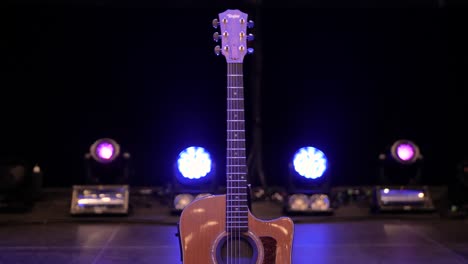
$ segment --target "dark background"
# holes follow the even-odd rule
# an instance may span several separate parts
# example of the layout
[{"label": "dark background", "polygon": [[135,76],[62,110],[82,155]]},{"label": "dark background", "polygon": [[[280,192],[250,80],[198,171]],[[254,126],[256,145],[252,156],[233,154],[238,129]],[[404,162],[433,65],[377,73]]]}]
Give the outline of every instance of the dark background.
[{"label": "dark background", "polygon": [[[154,3],[134,2],[89,1],[4,3],[1,8],[0,45],[0,120],[1,124],[0,153],[3,158],[19,157],[42,165],[46,186],[70,186],[83,180],[83,156],[95,140],[102,137],[114,137],[132,155],[135,168],[132,185],[161,185],[172,177],[175,158],[182,149],[190,145],[200,145],[210,150],[222,176],[225,153],[225,85],[226,63],[223,57],[215,57],[211,20],[227,8],[242,8],[258,25],[250,32],[258,36],[253,45],[258,52],[244,59],[248,147],[253,143],[253,106],[260,103],[264,169],[269,185],[283,184],[288,171],[288,163],[296,150],[303,145],[316,146],[325,152],[331,164],[330,171],[335,185],[361,185],[375,183],[377,156],[396,140],[402,138],[410,139],[418,144],[425,158],[425,184],[445,184],[455,175],[455,164],[467,154],[468,145],[466,124],[467,110],[466,73],[465,11],[451,9],[450,3],[443,1],[368,1],[335,3],[338,8],[312,3],[308,6],[298,1],[288,1],[285,7],[273,2],[226,5],[210,0],[196,5],[188,1],[173,2],[173,6],[159,6]],[[261,79],[261,102],[254,101],[255,78]],[[254,68],[260,64],[261,76]]]}]

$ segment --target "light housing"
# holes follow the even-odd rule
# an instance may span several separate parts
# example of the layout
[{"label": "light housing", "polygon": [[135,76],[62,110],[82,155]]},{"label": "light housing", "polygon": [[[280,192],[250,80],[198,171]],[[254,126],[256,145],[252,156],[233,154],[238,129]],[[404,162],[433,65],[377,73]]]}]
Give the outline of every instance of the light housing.
[{"label": "light housing", "polygon": [[451,216],[468,216],[468,157],[466,157],[457,163],[456,169],[455,176],[449,183],[448,188],[448,195],[450,206],[450,210],[449,212]]},{"label": "light housing", "polygon": [[287,214],[332,214],[333,210],[330,205],[330,183],[329,162],[327,157],[323,151],[317,148],[310,146],[306,146],[298,149],[293,155],[289,165],[289,173],[287,191],[287,197],[284,201],[284,212]]},{"label": "light housing", "polygon": [[85,154],[85,169],[86,175],[85,184],[96,185],[119,184],[128,184],[129,180],[131,167],[130,166],[130,153],[126,152],[121,153],[121,146],[116,140],[109,138],[102,138],[95,141],[89,148],[89,152]]},{"label": "light housing", "polygon": [[374,212],[384,213],[385,212],[391,213],[412,212],[432,212],[436,209],[433,204],[431,194],[427,186],[376,186],[373,193],[375,204],[372,208]]},{"label": "light housing", "polygon": [[382,185],[421,185],[423,171],[423,157],[421,152],[419,146],[410,140],[404,139],[398,139],[390,147],[379,155],[379,176],[377,184]]},{"label": "light housing", "polygon": [[432,200],[428,187],[424,185],[422,180],[423,174],[423,158],[419,146],[410,140],[404,139],[399,139],[378,156],[379,166],[379,175],[376,186],[373,191],[371,209],[375,212],[431,212],[435,209]]},{"label": "light housing", "polygon": [[129,211],[129,185],[73,185],[72,198],[70,210],[71,215],[127,215]]},{"label": "light housing", "polygon": [[97,140],[90,146],[89,151],[84,155],[85,167],[85,183],[72,186],[72,196],[70,208],[70,213],[72,216],[85,215],[126,215],[129,213],[129,182],[131,166],[130,165],[130,153],[126,152],[121,153],[121,147],[116,140],[109,138],[102,138]]},{"label": "light housing", "polygon": [[0,160],[0,211],[11,212],[23,212],[31,209],[40,197],[42,189],[42,173],[39,166],[31,164],[21,159],[12,158],[8,160]]}]

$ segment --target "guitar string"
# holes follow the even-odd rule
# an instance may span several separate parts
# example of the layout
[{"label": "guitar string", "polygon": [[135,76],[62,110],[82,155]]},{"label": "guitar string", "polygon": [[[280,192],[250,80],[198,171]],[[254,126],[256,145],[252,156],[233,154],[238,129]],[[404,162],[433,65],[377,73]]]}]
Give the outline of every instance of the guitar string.
[{"label": "guitar string", "polygon": [[[233,220],[235,219],[233,226],[236,227],[234,230],[236,233],[234,237],[234,260],[236,263],[239,259],[238,254],[239,254],[239,250],[237,247],[239,238],[237,233],[239,229],[237,226],[238,223],[237,223],[239,211],[239,204],[238,200],[235,200],[236,211],[234,212],[235,216]],[[237,112],[233,111],[234,115],[234,124],[235,130],[239,130],[239,126],[238,117],[235,113]],[[238,72],[236,67],[234,69],[234,87],[238,87],[238,82],[237,83],[238,78],[237,76]],[[237,177],[235,182],[234,181],[235,188],[234,190],[236,191],[235,195],[237,195],[238,190],[239,192],[238,186],[239,182]],[[235,106],[236,111],[238,108],[237,104],[239,100],[233,100],[233,103]],[[239,148],[239,154],[240,152],[240,146],[233,141],[233,146],[234,144],[236,148]],[[237,167],[233,167],[235,172],[236,172],[236,176],[238,176],[238,174]],[[235,88],[231,90],[236,92],[238,88]],[[237,65],[237,64],[233,64],[233,66],[238,66]],[[242,155],[237,155],[240,156]]]},{"label": "guitar string", "polygon": [[[238,248],[239,238],[238,234],[236,234],[235,241],[235,254],[236,256],[235,259],[237,263],[239,260],[240,248]],[[235,219],[236,221],[234,225],[235,226],[239,225],[238,220],[239,220],[238,216],[240,211],[239,201],[236,198],[236,208],[239,208],[236,212],[236,216]],[[235,115],[235,122],[236,130],[239,130],[240,126],[238,121],[239,119],[238,115]],[[239,87],[237,74],[238,74],[237,70],[236,68],[235,74],[237,75],[234,77],[236,81],[235,83],[235,87]],[[235,183],[236,185],[236,189],[236,196],[239,190],[238,186],[239,184],[239,178],[237,178]],[[239,173],[238,169],[240,169],[238,167],[234,167],[236,171],[236,173]],[[236,104],[240,102],[237,100],[234,100],[235,105]],[[236,148],[240,148],[239,144],[236,144]],[[238,233],[240,228],[237,227],[236,230]],[[238,88],[235,88],[232,90],[237,91]],[[236,105],[236,112],[238,108],[238,105]],[[237,176],[240,174],[236,174]],[[236,66],[238,65],[237,63]]]},{"label": "guitar string", "polygon": [[[229,245],[228,264],[232,261],[233,257],[233,253],[235,253],[235,244],[231,242],[233,242],[233,233],[234,229],[232,220],[234,212],[232,211],[235,205],[235,203],[232,198],[234,183],[233,179],[234,175],[233,167],[231,166],[229,167],[230,175],[230,184],[231,188],[228,197],[231,205],[229,208],[230,216],[228,224],[230,228],[229,237],[230,244]],[[229,77],[230,83],[229,81],[228,87],[233,87],[235,79],[233,76],[234,72],[233,71],[233,65],[231,62],[229,65],[229,71],[230,75]],[[231,133],[235,128],[235,123],[232,115],[232,111],[228,111],[228,118],[230,123],[230,127]],[[230,153],[231,154],[230,165],[232,164],[232,154],[235,153],[235,147],[232,140],[231,135],[229,137],[229,145],[231,150]],[[229,100],[232,99],[232,89],[228,88],[229,99],[228,101],[229,106],[229,110],[233,109],[234,100]]]},{"label": "guitar string", "polygon": [[[231,243],[231,253],[229,256],[230,261],[234,260],[235,248],[235,243]],[[230,75],[231,81],[230,86],[231,88],[234,84],[235,79],[233,76],[234,72],[233,69],[233,64],[230,64],[231,70],[231,77]],[[232,221],[234,212],[232,211],[231,212],[231,218],[229,219],[231,228],[231,232],[234,231],[234,227]],[[234,189],[235,188],[231,188],[230,197],[229,197],[233,206],[235,206],[235,202],[233,201],[232,196]],[[232,175],[230,179],[232,184],[231,183],[231,187],[234,187],[234,181],[232,181],[234,177],[234,174],[230,174]],[[231,129],[235,129],[235,122],[231,121]],[[232,233],[230,233],[230,236],[231,242],[235,242]],[[234,102],[233,100],[230,100],[231,108],[232,109]],[[230,117],[232,121],[233,120],[232,111],[230,111]],[[236,146],[233,146],[233,141],[230,142],[231,148],[235,149],[233,148]],[[232,89],[229,89],[230,93],[230,98],[232,98]],[[232,167],[230,167],[231,172],[234,172]],[[234,210],[233,209],[233,207],[230,207],[230,210]]]},{"label": "guitar string", "polygon": [[[239,226],[237,229],[238,232],[237,237],[237,245],[238,247],[236,252],[240,255],[236,258],[240,261],[241,248],[240,247],[240,235],[241,229]],[[236,87],[241,87],[240,83],[242,79],[242,77],[238,76],[235,77],[238,79],[238,84],[237,82]],[[243,102],[241,100],[237,100],[235,101],[239,104],[236,108],[236,109],[240,109],[239,105]],[[240,217],[236,217],[237,221],[237,225],[241,226],[243,224],[239,222],[240,218]],[[241,170],[241,167],[237,166],[236,167],[237,169],[239,174],[236,175],[242,175],[240,174]],[[238,131],[242,126],[242,122],[238,122],[238,127],[239,125]],[[240,113],[238,113],[237,116],[237,120],[241,120],[240,117]],[[239,96],[241,88],[236,88],[236,90],[239,89],[238,93],[236,94]],[[241,141],[235,141],[238,142],[242,147],[243,148],[244,147]],[[237,199],[237,202],[240,208],[240,199]],[[240,209],[238,211],[238,216],[242,213]],[[239,186],[241,182],[237,181],[237,185]],[[236,189],[238,193],[241,189],[237,188]],[[239,71],[235,73],[237,74],[241,73]],[[242,64],[237,64],[237,66],[240,66]],[[240,176],[239,178],[238,180],[240,180]],[[238,68],[240,71],[239,67]]]},{"label": "guitar string", "polygon": [[[236,247],[236,260],[240,263],[241,247],[241,227],[244,223],[242,222],[243,218],[239,216],[243,215],[243,208],[239,194],[243,186],[241,180],[242,180],[241,173],[243,173],[243,169],[241,165],[243,165],[243,159],[244,155],[240,155],[241,157],[240,159],[236,159],[236,174],[238,177],[236,180],[236,197],[239,197],[236,201],[238,208],[236,216],[236,222],[235,226],[237,226]],[[236,113],[236,130],[240,131],[245,129],[243,121],[243,118],[241,118],[242,113],[238,111],[242,108],[243,109],[243,92],[242,94],[243,85],[242,80],[243,80],[241,64],[243,64],[238,63],[236,69],[236,81],[234,90],[238,93],[235,94],[237,100],[233,101],[237,104],[234,112]],[[242,141],[235,141],[238,148],[243,150],[245,147]],[[239,136],[235,139],[238,140]],[[245,138],[242,137],[241,140]]]},{"label": "guitar string", "polygon": [[[227,221],[228,232],[227,247],[227,264],[230,264],[231,246],[231,225],[229,221],[230,221],[231,217],[231,203],[230,194],[232,190],[231,186],[232,182],[229,178],[228,178],[228,189],[229,191],[227,196],[228,202],[227,212],[228,216]],[[231,68],[229,63],[228,66],[228,87],[230,87],[231,83],[230,68]],[[229,120],[230,116],[230,112],[228,111],[227,115],[228,121],[228,134],[231,126],[232,126]],[[230,109],[230,105],[231,103],[229,99],[230,94],[230,90],[229,88],[227,89],[228,95],[228,99],[227,103],[228,105],[228,109]],[[231,155],[232,150],[231,148],[228,152],[229,156]],[[228,137],[228,148],[230,148],[230,142]],[[229,157],[228,160],[228,166],[230,162],[230,161]],[[232,177],[231,176],[232,174],[228,174],[228,177]],[[228,172],[230,172],[230,167],[228,167]]]},{"label": "guitar string", "polygon": [[[237,259],[240,261],[241,247],[240,249],[241,237],[241,229],[240,227],[236,229],[238,233],[237,235],[237,239],[238,255]],[[238,76],[240,77],[237,77],[239,83],[235,85],[237,86],[235,87],[241,87],[241,83],[242,77]],[[240,226],[244,224],[239,222],[239,220],[243,218],[237,217],[239,227]],[[238,100],[239,104],[236,109],[240,109],[240,105],[242,104],[242,101]],[[236,166],[237,170],[241,173],[241,168],[240,166]],[[244,147],[242,143],[242,141],[237,141],[242,147]],[[238,122],[238,126],[242,127],[242,122]],[[237,203],[238,203],[240,208],[241,203],[239,198]],[[238,120],[240,120],[240,113],[238,113],[237,118],[238,116]],[[235,88],[240,90],[237,94],[239,96],[241,88]],[[240,209],[238,215],[243,214],[243,212],[242,214]],[[239,186],[241,183],[239,180],[237,183]],[[240,188],[237,188],[238,192],[240,191]],[[240,66],[241,65],[239,62],[238,66]],[[237,74],[241,73],[238,71]],[[241,175],[240,173],[237,175]],[[240,70],[239,68],[237,69]]]}]

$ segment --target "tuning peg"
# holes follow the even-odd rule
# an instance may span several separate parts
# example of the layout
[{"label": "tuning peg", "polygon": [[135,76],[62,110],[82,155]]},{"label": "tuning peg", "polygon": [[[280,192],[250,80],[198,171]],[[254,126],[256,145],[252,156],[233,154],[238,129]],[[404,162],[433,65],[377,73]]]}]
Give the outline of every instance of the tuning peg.
[{"label": "tuning peg", "polygon": [[249,20],[247,24],[248,29],[249,28],[253,28],[254,26],[254,22],[251,20]]},{"label": "tuning peg", "polygon": [[249,34],[247,37],[248,42],[249,41],[253,41],[254,39],[254,35],[253,34]]},{"label": "tuning peg", "polygon": [[215,42],[218,42],[221,38],[221,37],[218,32],[216,32],[213,34],[213,38]]},{"label": "tuning peg", "polygon": [[252,48],[248,48],[247,51],[248,54],[252,54],[254,51],[254,49]]},{"label": "tuning peg", "polygon": [[214,51],[216,55],[219,55],[221,53],[221,49],[219,45],[217,45],[216,47],[215,45]]},{"label": "tuning peg", "polygon": [[219,23],[218,19],[214,18],[216,19],[213,19],[212,24],[214,28],[218,28],[219,24]]}]

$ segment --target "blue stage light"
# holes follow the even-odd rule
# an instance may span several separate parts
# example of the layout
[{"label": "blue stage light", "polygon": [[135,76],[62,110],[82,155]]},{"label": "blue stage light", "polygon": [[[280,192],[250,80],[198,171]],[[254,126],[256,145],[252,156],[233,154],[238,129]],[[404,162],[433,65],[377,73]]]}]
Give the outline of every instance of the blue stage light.
[{"label": "blue stage light", "polygon": [[177,163],[178,169],[180,173],[184,178],[191,179],[198,179],[202,178],[206,176],[211,172],[212,168],[212,162],[210,154],[204,148],[192,146],[187,148],[180,153],[178,157]]},{"label": "blue stage light", "polygon": [[320,150],[313,147],[303,147],[298,150],[295,154],[293,159],[293,163],[295,171],[300,175],[306,178],[311,179],[315,179],[319,178],[323,175],[327,168],[327,159],[324,153]]}]

